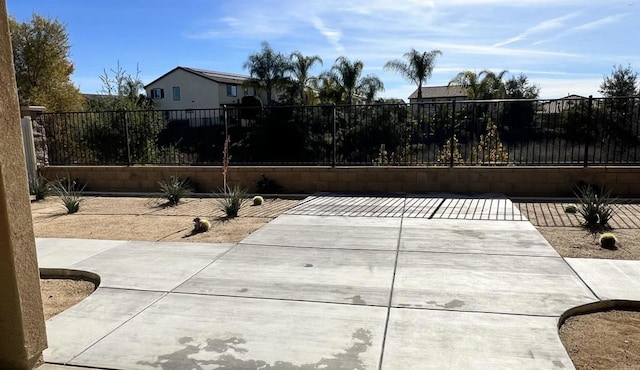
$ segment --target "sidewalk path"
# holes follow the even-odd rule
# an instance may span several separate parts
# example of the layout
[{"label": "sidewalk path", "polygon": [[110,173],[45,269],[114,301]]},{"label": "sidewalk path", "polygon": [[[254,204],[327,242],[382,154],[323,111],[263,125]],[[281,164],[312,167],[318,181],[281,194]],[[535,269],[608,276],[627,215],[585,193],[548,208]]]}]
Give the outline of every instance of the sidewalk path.
[{"label": "sidewalk path", "polygon": [[640,299],[640,261],[605,261],[561,258],[509,200],[493,194],[475,198],[438,194],[428,196],[401,194],[385,197],[345,196],[326,194],[310,197],[236,245],[52,239],[37,239],[40,267],[88,270],[101,276],[100,288],[91,296],[47,322],[49,349],[44,352],[46,362],[112,369],[442,369],[569,369],[574,368],[557,335],[558,317],[568,309],[604,299]]}]

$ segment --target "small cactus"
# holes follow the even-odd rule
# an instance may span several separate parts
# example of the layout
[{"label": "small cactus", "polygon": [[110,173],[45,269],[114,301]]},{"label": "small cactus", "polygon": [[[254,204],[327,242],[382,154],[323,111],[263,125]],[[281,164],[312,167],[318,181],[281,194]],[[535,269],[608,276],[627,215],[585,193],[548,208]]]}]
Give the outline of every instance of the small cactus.
[{"label": "small cactus", "polygon": [[262,205],[264,202],[264,198],[261,196],[254,196],[253,199],[253,205],[256,206]]},{"label": "small cactus", "polygon": [[614,234],[609,232],[605,233],[604,233],[600,236],[599,241],[601,248],[610,249],[615,249],[617,240]]},{"label": "small cactus", "polygon": [[574,204],[567,204],[564,209],[566,213],[574,214],[577,213],[577,206]]},{"label": "small cactus", "polygon": [[193,220],[194,224],[193,234],[205,232],[209,230],[211,226],[210,222],[206,219],[202,218],[196,218]]}]

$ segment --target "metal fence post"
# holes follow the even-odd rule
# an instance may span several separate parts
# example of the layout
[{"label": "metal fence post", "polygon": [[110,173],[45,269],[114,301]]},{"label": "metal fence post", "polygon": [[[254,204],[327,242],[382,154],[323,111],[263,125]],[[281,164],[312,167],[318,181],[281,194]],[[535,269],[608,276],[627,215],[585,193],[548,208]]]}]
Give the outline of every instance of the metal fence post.
[{"label": "metal fence post", "polygon": [[127,160],[128,166],[132,166],[132,160],[130,144],[130,137],[129,126],[127,110],[123,108],[122,112],[125,131],[126,146],[127,152]]},{"label": "metal fence post", "polygon": [[336,168],[337,158],[337,147],[336,132],[337,134],[336,106],[335,104],[332,104],[332,167]]},{"label": "metal fence post", "polygon": [[587,118],[586,122],[587,128],[587,129],[584,152],[584,158],[583,167],[588,167],[588,156],[589,150],[588,152],[589,142],[589,136],[592,132],[592,111],[593,97],[591,94],[588,99]]},{"label": "metal fence post", "polygon": [[225,141],[228,136],[228,118],[227,105],[223,105],[223,119],[225,127]]},{"label": "metal fence post", "polygon": [[450,132],[450,165],[449,163],[450,168],[454,167],[454,162],[455,142],[454,138],[455,132],[455,122],[456,106],[456,102],[454,99],[452,102],[452,109],[450,125],[451,125]]}]

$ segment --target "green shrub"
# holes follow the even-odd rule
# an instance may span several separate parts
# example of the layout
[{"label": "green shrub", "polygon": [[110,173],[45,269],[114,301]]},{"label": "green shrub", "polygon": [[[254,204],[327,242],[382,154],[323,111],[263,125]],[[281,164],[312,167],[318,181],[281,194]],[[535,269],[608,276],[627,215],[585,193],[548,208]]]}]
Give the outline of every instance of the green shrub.
[{"label": "green shrub", "polygon": [[52,191],[52,186],[47,179],[40,175],[34,177],[29,180],[29,186],[30,194],[35,196],[35,201],[43,200],[49,195],[51,195]]},{"label": "green shrub", "polygon": [[615,249],[617,240],[614,234],[609,232],[602,234],[599,239],[600,246],[603,248],[610,249]]},{"label": "green shrub", "polygon": [[252,201],[254,206],[259,206],[263,204],[264,202],[264,198],[261,196],[254,196]]},{"label": "green shrub", "polygon": [[52,188],[55,194],[59,196],[61,202],[66,209],[68,214],[72,214],[79,211],[80,203],[82,200],[80,196],[86,185],[84,185],[80,188],[77,188],[75,181],[67,179],[62,179],[57,181],[53,184]]},{"label": "green shrub", "polygon": [[609,222],[613,215],[614,210],[612,205],[615,200],[611,198],[611,190],[606,191],[602,190],[598,192],[590,185],[587,185],[578,187],[575,193],[579,203],[577,211],[583,220],[583,227],[594,233],[601,231],[611,229]]},{"label": "green shrub", "polygon": [[225,189],[223,196],[219,201],[220,209],[225,213],[227,217],[232,218],[238,216],[238,212],[243,205],[246,201],[246,192],[239,187],[240,186],[235,186],[233,189],[229,188]]},{"label": "green shrub", "polygon": [[167,200],[170,206],[174,206],[178,204],[182,198],[191,194],[193,190],[193,187],[189,179],[182,179],[176,176],[171,176],[168,181],[160,181],[159,183],[163,198]]}]

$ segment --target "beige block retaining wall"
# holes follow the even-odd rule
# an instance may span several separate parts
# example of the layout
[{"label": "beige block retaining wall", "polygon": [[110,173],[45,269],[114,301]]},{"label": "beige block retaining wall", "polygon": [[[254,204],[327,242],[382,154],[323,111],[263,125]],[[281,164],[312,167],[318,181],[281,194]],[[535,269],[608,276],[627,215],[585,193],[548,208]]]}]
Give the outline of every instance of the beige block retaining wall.
[{"label": "beige block retaining wall", "polygon": [[[253,193],[262,174],[282,185],[285,193],[310,193],[322,191],[337,192],[356,192],[360,191],[385,192],[497,192],[512,196],[540,196],[547,197],[570,196],[574,185],[581,181],[611,188],[618,197],[640,197],[640,167],[452,167],[266,167],[243,167],[229,167],[229,185],[240,185]],[[41,168],[43,176],[52,179],[69,176],[86,182],[90,191],[138,192],[158,192],[158,182],[171,176],[190,177],[206,192],[218,191],[222,186],[222,171],[220,167],[189,166],[49,166]]]}]

